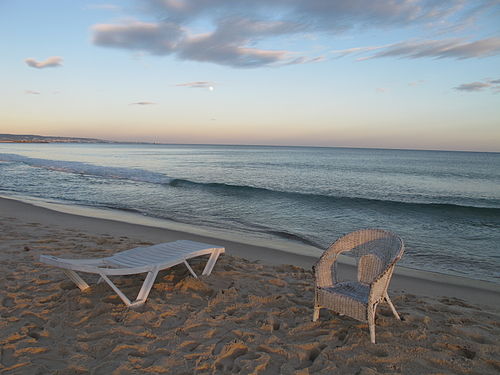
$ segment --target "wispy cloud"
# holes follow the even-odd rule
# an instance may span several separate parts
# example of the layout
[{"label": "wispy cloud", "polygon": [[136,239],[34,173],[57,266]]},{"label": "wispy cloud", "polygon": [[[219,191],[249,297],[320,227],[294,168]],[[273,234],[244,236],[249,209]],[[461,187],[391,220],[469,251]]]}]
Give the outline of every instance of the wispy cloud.
[{"label": "wispy cloud", "polygon": [[196,81],[194,82],[190,82],[177,84],[174,86],[180,87],[197,88],[208,89],[213,90],[216,85],[214,82],[204,81]]},{"label": "wispy cloud", "polygon": [[389,91],[389,89],[388,88],[380,87],[378,88],[376,88],[376,92],[379,93],[385,93]]},{"label": "wispy cloud", "polygon": [[488,1],[466,2],[461,3],[467,7],[462,13],[458,12],[457,17],[456,16],[453,22],[443,25],[438,33],[447,33],[460,32],[470,27],[473,27],[475,23],[477,23],[481,15],[487,12],[494,14],[498,12],[498,8],[499,4],[498,0],[486,0]]},{"label": "wispy cloud", "polygon": [[327,60],[326,56],[319,56],[311,58],[305,57],[306,56],[301,56],[295,58],[291,60],[286,64],[291,65],[300,64],[319,63]]},{"label": "wispy cloud", "polygon": [[422,58],[436,58],[440,59],[445,58],[465,59],[474,58],[481,58],[500,54],[500,37],[493,37],[474,41],[467,41],[457,38],[438,40],[411,40],[385,46],[362,47],[333,51],[338,57],[342,57],[352,54],[365,54],[368,52],[379,50],[379,52],[371,55],[360,57],[356,60],[363,61],[375,58],[388,57],[411,58],[411,59]]},{"label": "wispy cloud", "polygon": [[85,9],[94,10],[92,9],[100,10],[119,11],[122,9],[120,6],[114,4],[110,4],[105,3],[101,4],[89,4],[85,6]]},{"label": "wispy cloud", "polygon": [[495,55],[500,53],[500,37],[493,37],[470,42],[459,39],[433,40],[417,41],[409,41],[395,44],[373,55],[374,58],[381,57],[390,57],[423,58],[427,57],[434,58],[447,58],[464,59],[485,57]]},{"label": "wispy cloud", "polygon": [[40,95],[40,92],[39,91],[31,90],[25,90],[25,94],[32,95]]},{"label": "wispy cloud", "polygon": [[462,84],[454,88],[460,91],[467,91],[469,92],[480,91],[486,88],[491,87],[491,84],[482,82],[474,82],[470,83]]},{"label": "wispy cloud", "polygon": [[332,53],[338,58],[344,57],[348,55],[358,55],[362,54],[376,50],[379,50],[383,48],[386,48],[388,46],[369,46],[365,47],[355,47],[347,49],[339,50],[333,50]]},{"label": "wispy cloud", "polygon": [[51,67],[58,67],[62,66],[62,64],[63,58],[58,56],[48,57],[45,61],[37,61],[33,58],[28,58],[24,60],[27,65],[34,68],[41,69]]},{"label": "wispy cloud", "polygon": [[469,83],[465,83],[455,87],[456,90],[468,92],[476,92],[483,91],[487,89],[491,89],[492,91],[496,93],[500,92],[500,79],[495,79],[497,80],[490,80],[478,81]]},{"label": "wispy cloud", "polygon": [[416,80],[418,81],[409,82],[408,85],[409,86],[415,87],[416,86],[422,85],[425,81],[426,80]]},{"label": "wispy cloud", "polygon": [[130,105],[149,106],[147,105],[155,105],[158,103],[147,101],[140,101],[138,102],[130,103]]},{"label": "wispy cloud", "polygon": [[[325,57],[283,49],[262,48],[263,42],[282,36],[301,38],[311,34],[326,33],[330,34],[362,29],[377,29],[406,28],[410,25],[425,27],[435,31],[447,30],[459,20],[473,24],[479,16],[487,11],[494,12],[493,7],[500,8],[498,0],[477,0],[473,5],[464,0],[437,1],[429,0],[376,1],[370,0],[206,0],[142,0],[141,11],[155,15],[161,14],[162,20],[154,22],[127,21],[116,24],[99,24],[92,27],[92,41],[97,46],[126,49],[157,55],[172,55],[183,60],[206,62],[239,68],[252,68],[266,66],[282,66],[323,61]],[[442,58],[449,57],[458,59],[491,56],[500,53],[500,38],[495,37],[471,42],[457,39],[406,41],[385,46],[356,47],[333,52],[338,57],[354,54],[363,55],[359,60],[381,57],[403,57],[408,58],[431,57]],[[194,32],[189,28],[193,25],[209,25],[201,32]]]}]

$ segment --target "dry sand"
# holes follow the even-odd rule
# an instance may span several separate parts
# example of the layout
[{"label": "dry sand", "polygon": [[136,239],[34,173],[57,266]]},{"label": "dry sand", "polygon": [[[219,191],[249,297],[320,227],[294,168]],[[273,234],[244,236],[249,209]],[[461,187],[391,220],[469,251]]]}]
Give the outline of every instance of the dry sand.
[{"label": "dry sand", "polygon": [[[500,374],[500,309],[499,288],[495,285],[400,269],[392,284],[391,293],[393,301],[404,320],[396,321],[386,306],[379,306],[377,318],[377,345],[370,344],[367,324],[323,310],[319,321],[312,323],[313,277],[309,266],[315,260],[228,241],[218,241],[184,233],[59,213],[0,198],[0,373],[7,374],[377,374]],[[97,257],[138,246],[182,238],[219,243],[227,247],[227,254],[220,258],[211,276],[195,280],[182,265],[160,273],[146,304],[138,309],[128,309],[106,284],[98,284],[83,293],[58,269],[42,265],[37,260],[40,253],[71,257]],[[117,283],[130,297],[137,293],[142,281],[140,276],[116,278]],[[193,267],[199,271],[204,265],[199,261]],[[259,257],[266,260],[265,265],[254,259]],[[275,265],[288,262],[296,265]]]}]

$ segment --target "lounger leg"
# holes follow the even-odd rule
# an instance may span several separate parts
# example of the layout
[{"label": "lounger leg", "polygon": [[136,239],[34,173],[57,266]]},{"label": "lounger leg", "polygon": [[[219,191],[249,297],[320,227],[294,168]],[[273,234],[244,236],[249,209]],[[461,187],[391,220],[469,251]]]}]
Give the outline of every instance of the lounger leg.
[{"label": "lounger leg", "polygon": [[401,320],[399,315],[396,310],[392,302],[387,293],[385,293],[385,299],[389,305],[395,317],[399,320]]},{"label": "lounger leg", "polygon": [[132,307],[136,307],[141,305],[145,303],[154,283],[155,280],[158,273],[158,270],[148,272],[146,277],[136,299],[134,302],[131,302],[125,294],[105,275],[101,275],[101,277],[118,295],[127,306]]},{"label": "lounger leg", "polygon": [[82,291],[88,288],[89,288],[89,286],[75,271],[66,269],[63,269],[63,271]]},{"label": "lounger leg", "polygon": [[202,273],[202,275],[206,275],[206,276],[210,275],[217,260],[220,254],[220,252],[221,251],[217,250],[213,252],[212,252]]},{"label": "lounger leg", "polygon": [[140,291],[136,299],[131,305],[132,306],[138,306],[144,304],[151,290],[156,278],[158,272],[157,270],[155,271],[148,272]]},{"label": "lounger leg", "polygon": [[106,275],[102,274],[101,275],[102,279],[113,289],[127,306],[131,306],[132,303],[131,302],[123,293]]},{"label": "lounger leg", "polygon": [[198,277],[194,271],[186,260],[184,260],[184,263],[190,272],[193,276],[193,277],[198,278]]}]

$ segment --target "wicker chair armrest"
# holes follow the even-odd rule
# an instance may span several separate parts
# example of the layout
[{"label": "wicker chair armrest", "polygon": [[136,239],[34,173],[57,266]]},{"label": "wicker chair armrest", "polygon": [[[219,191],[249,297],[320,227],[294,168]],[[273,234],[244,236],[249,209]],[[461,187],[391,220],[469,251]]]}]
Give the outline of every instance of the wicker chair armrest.
[{"label": "wicker chair armrest", "polygon": [[323,287],[328,286],[332,286],[337,283],[336,266],[337,254],[328,254],[328,256],[322,257],[317,261],[313,267],[316,282],[316,286]]},{"label": "wicker chair armrest", "polygon": [[373,303],[380,301],[384,296],[387,291],[395,266],[395,262],[393,262],[372,282],[370,284],[370,288],[369,301]]}]

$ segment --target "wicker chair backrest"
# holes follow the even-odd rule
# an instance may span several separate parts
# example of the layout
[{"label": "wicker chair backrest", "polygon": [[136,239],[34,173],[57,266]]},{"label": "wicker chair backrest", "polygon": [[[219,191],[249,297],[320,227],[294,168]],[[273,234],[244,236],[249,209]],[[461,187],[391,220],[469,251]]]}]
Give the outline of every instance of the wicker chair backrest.
[{"label": "wicker chair backrest", "polygon": [[364,283],[370,284],[382,276],[389,268],[394,266],[395,262],[403,255],[403,244],[401,239],[393,233],[378,229],[365,229],[350,233],[340,238],[326,250],[316,265],[316,277],[318,286],[323,286],[332,285],[334,280],[335,262],[338,254],[343,253],[348,253],[357,259],[358,267],[358,281]]}]

